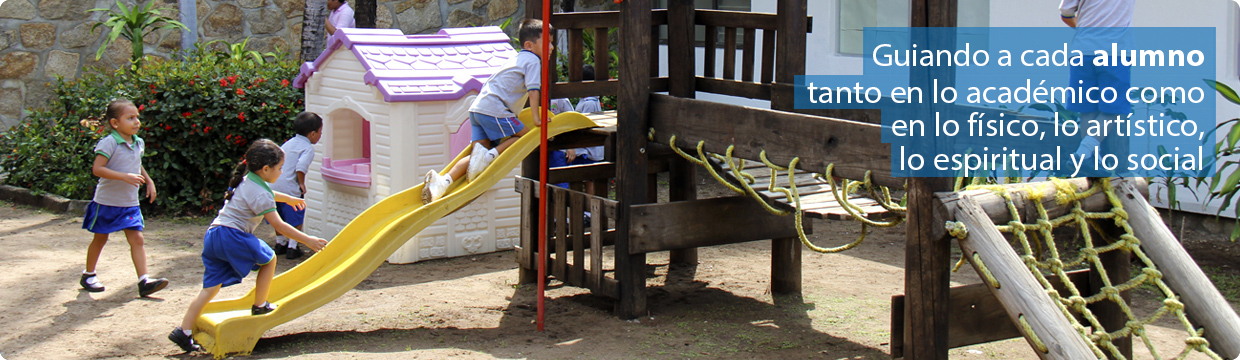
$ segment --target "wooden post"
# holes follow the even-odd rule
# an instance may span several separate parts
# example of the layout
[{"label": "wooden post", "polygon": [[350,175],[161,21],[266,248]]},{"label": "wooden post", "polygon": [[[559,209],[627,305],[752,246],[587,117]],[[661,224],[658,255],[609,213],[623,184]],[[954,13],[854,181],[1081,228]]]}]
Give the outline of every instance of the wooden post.
[{"label": "wooden post", "polygon": [[542,19],[543,10],[542,7],[543,0],[525,0],[525,19]]},{"label": "wooden post", "polygon": [[[1096,357],[1086,342],[1073,328],[1018,256],[981,207],[967,197],[956,203],[956,219],[965,225],[968,231],[966,238],[958,241],[965,257],[970,259],[970,263],[986,282],[986,274],[991,274],[999,287],[991,285],[990,289],[1007,310],[1009,317],[1025,336],[1040,358],[1047,359],[1091,359]],[[919,355],[906,349],[906,358],[914,358],[927,355]],[[1029,334],[1021,327],[1022,318],[1033,331]],[[974,253],[981,259],[981,264],[971,260]],[[913,345],[906,332],[906,345]],[[943,352],[946,358],[946,339],[944,339]],[[1037,341],[1044,345],[1043,349],[1038,349]],[[943,331],[944,338],[947,332]]]},{"label": "wooden post", "polygon": [[[697,190],[696,181],[696,165],[678,157],[673,159],[670,165],[669,178],[669,200],[673,202],[680,201],[690,201],[696,199]],[[672,250],[670,253],[670,263],[674,265],[678,264],[683,265],[696,266],[698,263],[698,253],[697,248],[687,248],[689,249]]]},{"label": "wooden post", "polygon": [[[524,185],[522,195],[522,211],[520,239],[521,245],[521,250],[517,252],[518,262],[523,265],[519,267],[519,284],[535,284],[538,280],[538,275],[536,267],[537,235],[538,214],[537,201],[535,197],[535,188],[523,182],[518,182]],[[533,153],[521,162],[521,175],[526,178],[534,178],[538,177],[539,158],[537,153]]]},{"label": "wooden post", "polygon": [[[669,0],[667,5],[668,13],[668,57],[669,95],[690,99],[695,98],[695,86],[694,23],[695,13],[693,0]],[[669,201],[696,200],[696,172],[695,165],[678,158],[672,161],[669,173]],[[695,266],[698,262],[698,253],[696,248],[674,250],[670,251],[670,264]]]},{"label": "wooden post", "polygon": [[[1099,254],[1099,258],[1111,284],[1116,285],[1126,283],[1131,277],[1131,253],[1126,249],[1122,248]],[[1108,332],[1113,332],[1123,328],[1127,325],[1128,318],[1117,303],[1107,300],[1090,305],[1090,311]],[[1108,221],[1101,221],[1091,237],[1095,240],[1095,246],[1102,246],[1103,233],[1116,240],[1123,231]],[[1132,335],[1118,339],[1113,339],[1112,342],[1119,350],[1124,359],[1132,359]],[[1099,294],[1104,284],[1096,266],[1091,266],[1090,279],[1090,294]],[[1131,296],[1127,293],[1120,293],[1126,303],[1131,303]],[[1120,359],[1108,351],[1104,351],[1109,359],[1113,360]]]},{"label": "wooden post", "polygon": [[356,0],[350,4],[355,11],[355,26],[358,28],[376,28],[377,0]]},{"label": "wooden post", "polygon": [[668,61],[669,95],[685,98],[695,98],[695,85],[694,22],[695,15],[693,0],[668,0]]},{"label": "wooden post", "polygon": [[629,249],[629,237],[632,205],[645,203],[647,199],[646,177],[647,173],[646,137],[649,120],[650,73],[648,64],[642,64],[648,58],[651,41],[652,8],[650,0],[628,0],[621,4],[620,15],[621,19],[620,26],[619,75],[620,91],[618,95],[617,176],[617,194],[618,200],[616,226],[617,230],[615,268],[615,275],[619,283],[616,315],[623,319],[632,319],[646,314],[645,279],[646,253],[632,254],[622,249]]},{"label": "wooden post", "polygon": [[1240,318],[1166,226],[1154,208],[1149,205],[1144,196],[1130,184],[1118,184],[1115,191],[1129,217],[1128,221],[1146,254],[1162,272],[1165,281],[1180,297],[1185,306],[1185,311],[1191,315],[1196,325],[1205,328],[1205,336],[1213,349],[1226,359],[1240,358]]},{"label": "wooden post", "polygon": [[[773,294],[788,295],[801,295],[802,285],[802,245],[797,237],[772,239],[771,280],[771,290]],[[802,221],[813,221],[807,218]]]},{"label": "wooden post", "polygon": [[[775,82],[782,84],[793,84],[796,75],[805,75],[806,51],[807,2],[806,0],[778,0],[777,6],[776,59],[776,67]],[[794,100],[793,96],[779,97],[772,97],[771,108],[777,110],[790,110],[794,108]]]},{"label": "wooden post", "polygon": [[[905,310],[905,347],[906,360],[937,359],[944,360],[948,358],[948,343],[950,284],[950,239],[945,232],[943,223],[936,221],[936,214],[945,211],[941,203],[934,197],[934,192],[951,190],[951,178],[913,178],[908,181],[907,191],[910,201],[906,230],[905,292],[907,296]],[[956,27],[957,0],[912,0],[911,5],[910,27]],[[952,69],[928,68],[910,72],[912,86],[930,85],[931,78],[952,79]],[[936,45],[945,49],[954,48],[954,39],[934,39]],[[953,86],[950,82],[943,86]]]}]

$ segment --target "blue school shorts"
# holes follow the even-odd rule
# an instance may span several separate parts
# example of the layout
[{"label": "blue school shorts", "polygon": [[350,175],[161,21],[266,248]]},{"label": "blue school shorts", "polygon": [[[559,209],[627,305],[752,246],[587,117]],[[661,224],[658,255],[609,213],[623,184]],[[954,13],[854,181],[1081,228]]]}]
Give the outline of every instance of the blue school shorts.
[{"label": "blue school shorts", "polygon": [[[1093,61],[1095,56],[1083,56],[1082,65],[1070,67],[1069,77],[1070,81],[1069,86],[1073,88],[1079,88],[1078,95],[1083,103],[1071,102],[1065,105],[1069,110],[1084,114],[1084,113],[1099,112],[1111,114],[1118,114],[1127,116],[1131,111],[1132,106],[1126,99],[1125,95],[1131,85],[1131,74],[1130,67],[1119,64],[1111,64],[1111,66],[1094,66]],[[1107,87],[1113,88],[1116,93],[1114,101],[1108,103],[1101,100],[1101,91]],[[1090,97],[1094,98],[1096,103],[1086,101],[1084,91],[1096,86],[1098,90],[1090,92]]]},{"label": "blue school shorts", "polygon": [[300,226],[304,223],[305,211],[304,207],[300,210],[295,210],[292,206],[285,203],[277,202],[276,207],[277,213],[284,222],[294,227]]},{"label": "blue school shorts", "polygon": [[209,288],[219,285],[225,287],[240,283],[247,274],[274,260],[274,251],[263,241],[259,239],[252,234],[226,226],[216,226],[208,229],[204,237],[202,260],[204,265],[203,282],[203,288]]},{"label": "blue school shorts", "polygon": [[92,201],[86,209],[83,221],[83,229],[87,230],[93,233],[104,234],[109,234],[117,231],[128,230],[143,231],[144,227],[144,222],[139,206],[127,207],[116,207],[99,204]]},{"label": "blue school shorts", "polygon": [[492,146],[501,139],[514,135],[524,129],[524,124],[515,117],[505,118],[498,118],[472,112],[469,113],[471,128],[471,141],[487,140],[492,141]]}]

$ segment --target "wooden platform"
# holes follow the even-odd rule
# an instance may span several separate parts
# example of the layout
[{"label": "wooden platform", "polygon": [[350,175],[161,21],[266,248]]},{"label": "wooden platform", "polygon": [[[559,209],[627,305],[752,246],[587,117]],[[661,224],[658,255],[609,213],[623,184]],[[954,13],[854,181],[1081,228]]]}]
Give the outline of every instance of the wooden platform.
[{"label": "wooden platform", "polygon": [[[834,220],[848,220],[853,218],[842,206],[831,192],[832,188],[827,182],[814,178],[811,173],[797,169],[794,176],[801,200],[803,215],[812,218]],[[782,192],[769,192],[770,172],[760,161],[746,160],[742,171],[753,176],[756,181],[752,185],[764,199],[782,209],[789,210],[795,209]],[[570,137],[561,136],[568,142],[589,142],[583,138],[594,137],[593,142],[602,142],[609,145],[613,143],[603,140],[615,135],[617,120],[615,111],[585,114],[601,127],[582,130]],[[850,202],[860,207],[866,218],[873,220],[881,220],[891,215],[874,200],[858,194],[854,194],[848,197]],[[717,172],[734,180],[726,164],[718,164]],[[789,186],[785,171],[781,171],[776,185],[784,187]],[[607,148],[606,154],[614,154],[615,149]]]}]

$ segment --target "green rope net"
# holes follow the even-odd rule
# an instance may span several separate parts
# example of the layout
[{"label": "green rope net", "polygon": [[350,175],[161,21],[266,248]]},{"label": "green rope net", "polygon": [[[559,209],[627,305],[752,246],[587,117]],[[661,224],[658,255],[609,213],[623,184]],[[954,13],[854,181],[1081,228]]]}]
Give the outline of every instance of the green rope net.
[{"label": "green rope net", "polygon": [[[691,163],[704,167],[716,180],[735,193],[749,196],[758,201],[770,213],[782,216],[793,215],[798,238],[808,248],[814,251],[824,253],[836,253],[851,249],[862,243],[865,239],[869,226],[882,227],[893,227],[903,222],[906,209],[893,199],[889,188],[872,185],[868,171],[863,182],[844,179],[837,185],[832,176],[833,165],[828,166],[824,175],[814,174],[814,177],[828,183],[834,198],[849,215],[854,220],[862,223],[862,229],[857,240],[837,247],[820,247],[810,242],[804,232],[801,200],[796,186],[795,169],[800,157],[791,160],[787,166],[781,166],[773,163],[767,158],[765,150],[758,156],[771,173],[767,191],[783,193],[792,204],[795,210],[783,210],[768,203],[752,185],[756,181],[754,176],[742,171],[745,159],[733,158],[734,146],[729,145],[723,155],[704,152],[705,141],[698,141],[696,148],[696,155],[689,154],[676,147],[676,135],[669,138],[669,145],[674,152]],[[880,206],[896,216],[891,221],[876,221],[867,218],[864,209],[850,201],[848,196],[862,190],[866,190]],[[738,180],[735,184],[724,177],[711,163],[712,159],[726,164],[728,173]],[[789,185],[784,187],[778,185],[780,172],[784,172]],[[654,141],[655,131],[650,129],[649,140]]]},{"label": "green rope net", "polygon": [[[1131,335],[1139,336],[1154,358],[1162,359],[1146,334],[1146,326],[1168,314],[1178,319],[1189,336],[1185,341],[1186,347],[1174,358],[1183,359],[1195,350],[1215,359],[1222,359],[1212,351],[1201,330],[1196,329],[1186,316],[1183,304],[1162,279],[1162,274],[1142,250],[1128,222],[1128,214],[1123,208],[1108,179],[1103,179],[1084,192],[1064,180],[1052,179],[1051,183],[1041,186],[1055,186],[1056,200],[1060,205],[1071,206],[1072,210],[1063,216],[1051,219],[1041,201],[1043,192],[1031,185],[1026,195],[1036,207],[1038,218],[1028,223],[1021,219],[1008,187],[996,185],[974,185],[966,188],[991,190],[1005,199],[1012,218],[1007,224],[996,226],[1000,232],[1011,234],[1014,244],[1021,252],[1021,258],[1059,309],[1081,336],[1086,339],[1095,355],[1102,359],[1108,354],[1118,359],[1125,359],[1113,341]],[[1112,283],[1098,255],[1111,251],[1126,251],[1136,255],[1144,267],[1135,277],[1121,284]],[[1157,288],[1165,298],[1161,307],[1145,318],[1138,317],[1120,293],[1148,283]],[[1129,320],[1121,329],[1105,329],[1089,309],[1088,305],[1109,300],[1117,305]],[[1083,244],[1078,257],[1065,261],[1056,243],[1052,230],[1062,226],[1071,226],[1078,229]],[[1067,274],[1067,270],[1090,264],[1103,283],[1099,293],[1091,296],[1082,295]],[[1082,209],[1081,200],[1098,193],[1105,194],[1112,209],[1105,212],[1088,212]],[[1098,239],[1089,232],[1090,227],[1109,221],[1123,232],[1118,239]],[[950,234],[963,239],[968,232],[961,223],[949,221],[946,225]],[[982,263],[971,259],[981,271],[980,275],[995,288],[1001,286]],[[1056,290],[1047,275],[1055,275],[1069,293],[1063,294]],[[1032,330],[1022,323],[1026,334],[1033,334]],[[1080,314],[1086,323],[1079,322],[1074,314]]]}]

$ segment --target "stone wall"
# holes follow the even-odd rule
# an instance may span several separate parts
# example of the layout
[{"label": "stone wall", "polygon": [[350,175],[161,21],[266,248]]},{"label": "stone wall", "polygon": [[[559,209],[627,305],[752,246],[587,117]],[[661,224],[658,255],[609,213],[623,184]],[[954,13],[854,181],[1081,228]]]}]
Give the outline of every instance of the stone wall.
[{"label": "stone wall", "polygon": [[[105,50],[98,61],[94,56],[106,37],[102,26],[92,31],[91,27],[104,19],[103,12],[86,12],[92,8],[115,8],[115,0],[4,0],[0,6],[0,131],[5,131],[21,119],[28,108],[43,108],[53,95],[50,83],[58,76],[74,80],[88,67],[112,69],[128,64],[132,44],[120,37]],[[178,30],[162,30],[144,37],[145,53],[152,58],[169,59],[177,49],[193,45],[183,43],[183,35],[194,36],[199,44],[219,39],[233,44],[250,37],[249,49],[263,52],[283,50],[294,59],[301,58],[302,26],[306,13],[324,14],[324,9],[307,8],[307,2],[320,6],[324,2],[312,0],[154,0],[157,7],[172,9],[165,16],[179,19],[194,30],[186,34]],[[511,18],[512,25],[504,30],[515,36],[517,25],[524,17],[524,0],[379,0],[376,15],[376,26],[382,28],[398,28],[407,34],[433,33],[444,27],[499,25]],[[575,11],[615,9],[617,5],[607,0],[574,0]],[[553,6],[557,11],[562,8],[561,0],[555,0]],[[197,5],[192,9],[181,9],[181,3]],[[136,0],[120,0],[131,7]]]},{"label": "stone wall", "polygon": [[[93,8],[116,8],[116,0],[4,0],[0,7],[0,131],[6,130],[20,120],[28,109],[45,107],[49,99],[54,95],[49,84],[58,76],[73,80],[89,68],[115,69],[128,64],[131,52],[131,42],[118,37],[96,61],[96,53],[106,38],[105,28],[90,28],[106,18],[104,12],[86,12]],[[266,52],[280,47],[295,57],[300,53],[300,43],[302,15],[305,7],[305,0],[189,0],[197,5],[190,13],[196,13],[196,17],[188,19],[182,15],[178,0],[155,0],[157,8],[169,8],[164,16],[179,19],[188,26],[193,26],[199,43],[219,39],[235,43],[252,36],[248,49]],[[143,38],[146,55],[154,60],[171,58],[175,51],[191,44],[182,44],[182,30],[165,29],[150,34]],[[128,6],[133,6],[135,0],[121,0]]]}]

